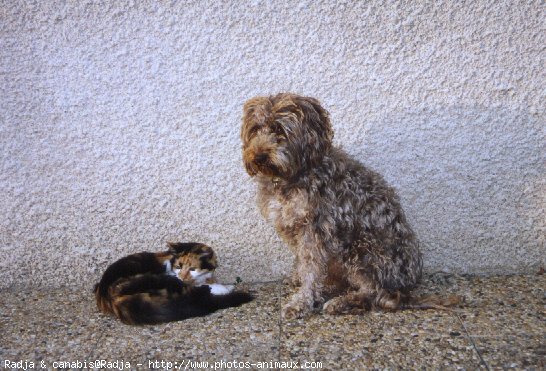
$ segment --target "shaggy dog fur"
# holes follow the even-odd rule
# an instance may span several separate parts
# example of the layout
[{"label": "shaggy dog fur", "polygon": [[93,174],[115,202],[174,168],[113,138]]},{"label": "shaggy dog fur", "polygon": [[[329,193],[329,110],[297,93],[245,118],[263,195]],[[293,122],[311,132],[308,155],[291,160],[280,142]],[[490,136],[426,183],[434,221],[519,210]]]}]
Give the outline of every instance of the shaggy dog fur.
[{"label": "shaggy dog fur", "polygon": [[365,167],[332,144],[333,133],[328,113],[316,99],[284,93],[268,97],[255,97],[245,102],[241,135],[243,146],[243,159],[246,170],[256,181],[258,186],[258,204],[262,215],[274,225],[278,233],[296,256],[292,283],[301,286],[282,310],[285,317],[300,317],[322,306],[325,312],[333,314],[373,308],[395,310],[407,305],[427,304],[423,301],[411,300],[409,293],[421,278],[422,260],[417,239],[406,219],[397,195],[379,174]]}]

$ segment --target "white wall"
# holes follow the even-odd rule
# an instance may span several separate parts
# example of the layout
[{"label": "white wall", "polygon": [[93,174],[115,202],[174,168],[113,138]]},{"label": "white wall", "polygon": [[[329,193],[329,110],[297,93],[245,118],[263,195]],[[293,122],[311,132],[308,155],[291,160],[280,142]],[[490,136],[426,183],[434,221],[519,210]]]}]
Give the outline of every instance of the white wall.
[{"label": "white wall", "polygon": [[545,59],[544,5],[539,2],[479,1],[459,6],[459,2],[299,1],[167,2],[150,0],[93,2],[3,1],[0,10],[0,288],[15,284],[92,284],[108,263],[130,252],[161,249],[166,239],[197,240],[211,244],[219,252],[223,280],[265,281],[278,278],[290,268],[291,256],[254,207],[254,187],[241,165],[239,130],[242,103],[251,96],[290,91],[318,98],[331,113],[337,145],[380,172],[399,189],[406,211],[421,239],[427,269],[480,273],[532,272],[545,263],[546,202]]}]

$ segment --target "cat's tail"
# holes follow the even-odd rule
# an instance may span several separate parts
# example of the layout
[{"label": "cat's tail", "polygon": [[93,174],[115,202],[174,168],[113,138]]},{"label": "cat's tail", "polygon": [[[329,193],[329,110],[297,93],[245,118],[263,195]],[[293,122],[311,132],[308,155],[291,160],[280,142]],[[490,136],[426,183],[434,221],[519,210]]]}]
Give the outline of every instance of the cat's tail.
[{"label": "cat's tail", "polygon": [[254,296],[245,292],[233,292],[223,295],[211,295],[209,286],[204,286],[195,287],[185,287],[182,293],[176,294],[160,292],[155,295],[148,293],[140,293],[120,296],[113,299],[112,305],[114,313],[123,323],[136,325],[153,324],[182,320],[193,317],[199,317],[207,315],[221,309],[239,306],[252,300]]},{"label": "cat's tail", "polygon": [[101,286],[99,282],[94,286],[93,291],[95,296],[96,304],[99,310],[104,313],[113,313],[113,311],[111,303],[111,299],[109,295],[108,290]]}]

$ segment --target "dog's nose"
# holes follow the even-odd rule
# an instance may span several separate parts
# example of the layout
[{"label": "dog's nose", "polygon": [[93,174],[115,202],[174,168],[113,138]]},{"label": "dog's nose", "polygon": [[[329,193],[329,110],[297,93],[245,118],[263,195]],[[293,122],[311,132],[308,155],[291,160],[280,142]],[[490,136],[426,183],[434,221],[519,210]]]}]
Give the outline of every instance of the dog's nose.
[{"label": "dog's nose", "polygon": [[262,164],[266,162],[268,158],[268,155],[265,153],[257,153],[255,157],[255,162],[259,164]]}]

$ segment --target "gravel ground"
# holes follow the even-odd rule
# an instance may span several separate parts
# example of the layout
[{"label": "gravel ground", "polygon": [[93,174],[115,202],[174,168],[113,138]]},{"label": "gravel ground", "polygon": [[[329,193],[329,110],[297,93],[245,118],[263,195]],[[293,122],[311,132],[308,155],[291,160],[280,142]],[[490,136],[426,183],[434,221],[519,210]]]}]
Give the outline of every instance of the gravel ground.
[{"label": "gravel ground", "polygon": [[256,300],[239,308],[223,310],[206,317],[161,325],[140,327],[128,326],[97,311],[90,290],[73,287],[32,289],[14,287],[1,291],[0,320],[0,369],[48,368],[71,369],[91,368],[136,369],[208,369],[266,368],[285,369],[305,367],[315,369],[413,369],[417,368],[478,369],[542,369],[546,367],[545,275],[509,276],[459,276],[434,274],[426,276],[418,293],[460,294],[466,298],[465,305],[453,311],[405,311],[393,313],[372,312],[361,315],[330,316],[326,315],[313,315],[305,319],[286,321],[280,319],[280,308],[290,294],[290,289],[281,282],[247,285],[257,296]]}]

